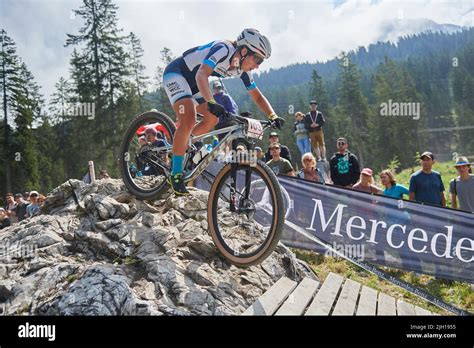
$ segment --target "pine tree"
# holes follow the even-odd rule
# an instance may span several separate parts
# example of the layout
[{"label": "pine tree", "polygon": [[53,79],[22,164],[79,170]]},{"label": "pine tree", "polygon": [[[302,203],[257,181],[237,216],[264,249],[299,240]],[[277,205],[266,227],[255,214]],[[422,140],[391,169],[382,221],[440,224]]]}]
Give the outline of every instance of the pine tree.
[{"label": "pine tree", "polygon": [[13,136],[14,140],[12,148],[15,154],[15,161],[12,167],[15,175],[16,182],[14,186],[17,190],[24,189],[31,190],[39,188],[39,184],[38,159],[36,151],[36,142],[33,135],[33,122],[41,120],[41,109],[44,102],[42,97],[39,91],[39,87],[35,81],[33,76],[24,63],[22,63],[19,69],[17,81],[20,88],[16,89],[14,94],[15,104],[13,112],[16,128]]},{"label": "pine tree", "polygon": [[369,137],[368,128],[368,120],[370,112],[366,98],[363,94],[360,87],[360,71],[343,52],[341,56],[340,66],[341,68],[340,77],[340,86],[338,92],[338,113],[340,116],[338,131],[343,133],[340,136],[346,135],[350,146],[363,164],[367,159],[367,163],[371,163],[368,155],[370,150],[367,145]]},{"label": "pine tree", "polygon": [[12,131],[13,116],[11,114],[15,104],[14,93],[19,87],[17,82],[20,63],[19,58],[16,53],[16,46],[13,40],[9,37],[4,29],[1,29],[0,44],[1,44],[0,57],[0,78],[1,88],[0,92],[2,97],[3,125],[3,140],[1,144],[2,148],[0,152],[3,160],[4,177],[5,191],[12,191],[11,170],[11,166],[13,159],[13,152],[11,151]]},{"label": "pine tree", "polygon": [[148,78],[144,74],[145,66],[141,62],[144,52],[141,46],[140,40],[132,31],[129,35],[130,57],[130,64],[132,72],[132,79],[133,85],[136,90],[136,93],[139,100],[140,111],[144,111],[144,107],[143,96],[147,90],[148,82]]},{"label": "pine tree", "polygon": [[[421,95],[417,91],[414,81],[407,69],[402,65],[386,58],[385,62],[379,66],[374,79],[374,92],[375,98],[374,111],[369,123],[369,131],[371,135],[369,143],[372,149],[373,155],[373,164],[376,169],[384,169],[396,155],[403,167],[410,167],[413,163],[412,154],[418,151],[422,148],[422,143],[417,132],[426,113]],[[419,103],[420,107],[420,118],[416,119],[410,115],[400,116],[388,114],[381,111],[393,104]]]},{"label": "pine tree", "polygon": [[54,123],[58,123],[64,120],[67,115],[71,105],[75,101],[72,92],[72,86],[69,81],[64,78],[65,77],[61,77],[55,85],[56,91],[51,96],[49,104],[49,108],[50,118]]},{"label": "pine tree", "polygon": [[452,68],[452,84],[454,104],[454,108],[457,116],[458,126],[460,127],[459,134],[459,139],[458,152],[467,155],[472,155],[474,152],[474,138],[472,137],[473,131],[471,128],[474,124],[474,46],[474,41],[462,49],[459,53],[459,64]]},{"label": "pine tree", "polygon": [[[84,20],[84,24],[77,35],[73,34],[67,34],[66,46],[79,45],[84,49],[80,52],[74,50],[71,60],[71,75],[79,102],[95,103],[95,118],[78,117],[74,119],[74,126],[72,147],[77,155],[80,166],[75,168],[74,172],[77,176],[81,174],[83,166],[87,165],[87,160],[94,159],[98,167],[110,167],[116,165],[115,155],[120,139],[119,131],[131,116],[126,115],[117,108],[117,101],[127,92],[129,79],[132,75],[130,67],[130,57],[126,49],[127,37],[121,35],[121,30],[117,25],[117,6],[110,0],[83,0],[83,4],[80,9],[73,11]],[[91,139],[85,143],[84,139]]]},{"label": "pine tree", "polygon": [[154,81],[155,91],[153,94],[151,102],[156,103],[159,110],[172,117],[174,117],[174,112],[162,84],[164,70],[169,63],[175,59],[174,55],[170,49],[165,46],[160,52],[160,62],[155,71]]}]

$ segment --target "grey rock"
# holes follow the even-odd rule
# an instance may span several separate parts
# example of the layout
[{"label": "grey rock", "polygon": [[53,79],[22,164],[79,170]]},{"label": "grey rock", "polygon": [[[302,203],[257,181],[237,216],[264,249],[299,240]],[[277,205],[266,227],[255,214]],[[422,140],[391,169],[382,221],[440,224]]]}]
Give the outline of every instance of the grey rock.
[{"label": "grey rock", "polygon": [[106,231],[111,228],[121,224],[123,220],[119,219],[110,219],[108,220],[95,222],[94,226],[98,229],[103,230],[101,231]]},{"label": "grey rock", "polygon": [[[207,230],[207,192],[191,189],[191,195],[184,197],[171,196],[156,202],[138,200],[127,192],[121,180],[107,179],[88,185],[76,180],[62,184],[48,195],[42,214],[0,231],[0,244],[7,253],[0,253],[0,298],[2,314],[11,315],[233,315],[241,313],[283,275],[298,280],[309,274],[308,269],[302,266],[288,248],[280,244],[274,253],[261,264],[244,269],[233,266],[219,254]],[[73,189],[79,202],[79,209],[72,196]],[[229,225],[235,223],[229,215]]]}]

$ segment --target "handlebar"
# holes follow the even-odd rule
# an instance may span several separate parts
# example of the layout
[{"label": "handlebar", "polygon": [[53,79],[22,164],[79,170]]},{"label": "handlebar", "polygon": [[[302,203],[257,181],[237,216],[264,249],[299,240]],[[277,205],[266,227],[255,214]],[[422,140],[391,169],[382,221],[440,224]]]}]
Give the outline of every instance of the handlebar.
[{"label": "handlebar", "polygon": [[[247,123],[247,119],[250,117],[246,117],[235,114],[228,112],[227,111],[224,118],[227,119],[235,119],[240,123]],[[275,123],[274,121],[268,120],[260,120],[252,118],[252,119],[260,122],[264,127],[264,128],[271,127],[276,128]]]}]

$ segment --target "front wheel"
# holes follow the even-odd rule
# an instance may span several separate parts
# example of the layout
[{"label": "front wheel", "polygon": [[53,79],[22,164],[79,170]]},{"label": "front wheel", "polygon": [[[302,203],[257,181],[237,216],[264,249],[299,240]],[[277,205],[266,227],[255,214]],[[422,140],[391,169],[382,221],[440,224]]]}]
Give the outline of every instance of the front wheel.
[{"label": "front wheel", "polygon": [[[123,139],[120,150],[119,163],[122,176],[125,185],[130,192],[140,199],[157,199],[168,190],[168,185],[166,181],[171,165],[171,155],[173,139],[176,128],[172,120],[164,113],[154,110],[150,110],[134,118],[131,122]],[[152,134],[147,135],[151,131]]]},{"label": "front wheel", "polygon": [[284,208],[282,194],[277,178],[271,169],[259,160],[255,166],[234,163],[225,165],[216,177],[210,191],[208,205],[208,220],[210,234],[219,252],[233,264],[243,267],[254,265],[260,263],[274,251],[280,239],[284,222]]}]

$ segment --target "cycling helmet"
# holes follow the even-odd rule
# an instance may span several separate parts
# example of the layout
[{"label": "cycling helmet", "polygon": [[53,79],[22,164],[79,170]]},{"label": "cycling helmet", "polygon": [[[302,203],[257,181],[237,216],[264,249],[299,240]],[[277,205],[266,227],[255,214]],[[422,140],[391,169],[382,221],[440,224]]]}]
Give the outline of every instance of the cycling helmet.
[{"label": "cycling helmet", "polygon": [[242,46],[246,46],[248,49],[261,55],[267,60],[271,55],[271,45],[269,40],[256,29],[244,29],[238,37],[236,41],[238,47]]}]

